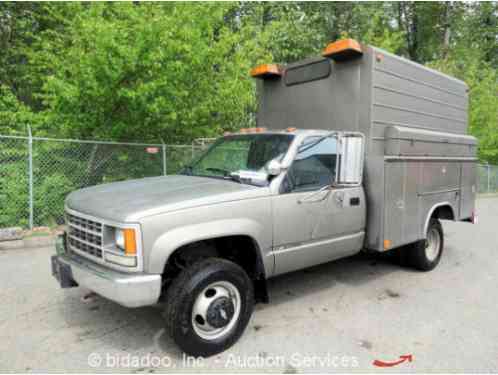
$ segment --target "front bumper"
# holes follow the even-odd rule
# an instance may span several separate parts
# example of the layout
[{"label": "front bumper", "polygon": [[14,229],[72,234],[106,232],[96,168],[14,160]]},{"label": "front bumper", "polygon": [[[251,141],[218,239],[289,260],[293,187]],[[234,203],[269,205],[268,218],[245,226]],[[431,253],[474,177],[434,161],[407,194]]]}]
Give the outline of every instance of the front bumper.
[{"label": "front bumper", "polygon": [[136,307],[152,305],[157,303],[159,299],[161,291],[161,275],[146,274],[142,273],[138,274],[129,274],[118,272],[76,256],[61,252],[59,247],[57,256],[52,257],[52,273],[60,283],[62,287],[69,287],[77,285],[82,286],[108,299],[127,307]]}]

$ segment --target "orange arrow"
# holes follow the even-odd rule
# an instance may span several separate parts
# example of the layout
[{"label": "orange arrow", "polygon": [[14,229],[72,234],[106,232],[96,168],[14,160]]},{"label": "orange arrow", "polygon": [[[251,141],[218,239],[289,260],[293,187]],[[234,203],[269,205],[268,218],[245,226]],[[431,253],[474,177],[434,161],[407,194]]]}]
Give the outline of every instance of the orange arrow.
[{"label": "orange arrow", "polygon": [[399,360],[392,362],[385,362],[378,360],[374,360],[373,365],[379,367],[392,367],[400,364],[407,361],[412,363],[413,357],[410,353],[409,355],[401,355]]}]

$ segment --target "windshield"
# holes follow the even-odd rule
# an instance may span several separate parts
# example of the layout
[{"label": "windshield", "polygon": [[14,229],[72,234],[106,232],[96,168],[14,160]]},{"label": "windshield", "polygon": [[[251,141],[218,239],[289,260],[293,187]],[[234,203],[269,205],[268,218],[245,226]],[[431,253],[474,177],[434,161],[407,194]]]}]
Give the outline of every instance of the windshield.
[{"label": "windshield", "polygon": [[286,153],[292,141],[294,136],[289,134],[246,134],[221,138],[214,143],[208,150],[189,166],[184,169],[183,173],[196,176],[217,177],[227,177],[236,172],[241,171],[245,171],[264,172],[265,165],[273,159],[282,160]]}]

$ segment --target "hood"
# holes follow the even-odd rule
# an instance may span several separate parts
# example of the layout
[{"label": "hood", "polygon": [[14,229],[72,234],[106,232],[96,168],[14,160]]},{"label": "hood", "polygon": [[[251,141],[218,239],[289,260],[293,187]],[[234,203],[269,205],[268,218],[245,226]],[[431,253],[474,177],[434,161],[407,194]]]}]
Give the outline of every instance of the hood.
[{"label": "hood", "polygon": [[144,217],[177,210],[236,200],[256,198],[269,194],[269,189],[265,187],[258,187],[220,179],[177,175],[170,176],[154,177],[100,185],[79,190],[72,193],[66,198],[66,206],[70,209],[95,217],[120,222],[135,222]]}]

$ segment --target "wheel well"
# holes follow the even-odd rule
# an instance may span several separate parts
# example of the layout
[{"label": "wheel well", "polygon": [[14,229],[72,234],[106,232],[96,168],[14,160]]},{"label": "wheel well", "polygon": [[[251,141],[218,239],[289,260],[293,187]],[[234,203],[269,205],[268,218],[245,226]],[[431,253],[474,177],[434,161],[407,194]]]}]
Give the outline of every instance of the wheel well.
[{"label": "wheel well", "polygon": [[184,268],[188,267],[196,261],[210,257],[220,257],[234,262],[244,269],[254,283],[255,297],[256,301],[266,303],[269,299],[267,289],[265,272],[259,247],[256,242],[250,236],[242,235],[234,235],[215,238],[195,242],[182,246],[174,251],[169,258],[163,272],[163,282],[164,286],[163,294],[171,282]]},{"label": "wheel well", "polygon": [[431,218],[443,219],[448,220],[455,220],[455,216],[454,215],[453,210],[450,205],[443,205],[438,207],[432,212]]}]

